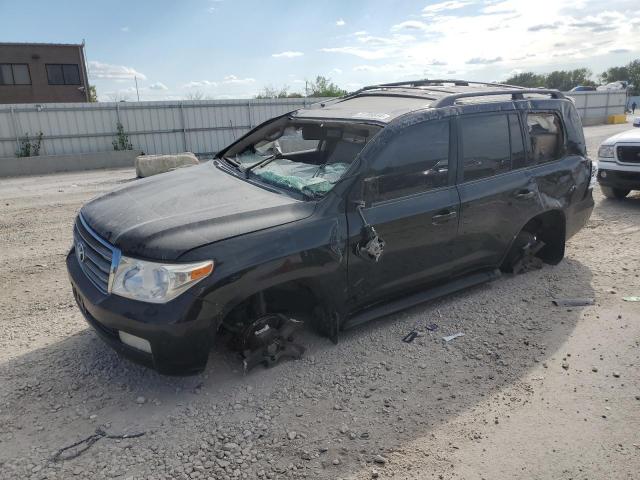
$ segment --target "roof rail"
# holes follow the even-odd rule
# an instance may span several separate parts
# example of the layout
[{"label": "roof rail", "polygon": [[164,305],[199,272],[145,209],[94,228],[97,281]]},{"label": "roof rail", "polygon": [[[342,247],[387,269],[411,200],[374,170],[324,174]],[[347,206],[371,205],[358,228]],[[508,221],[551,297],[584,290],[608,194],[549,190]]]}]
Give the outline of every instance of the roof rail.
[{"label": "roof rail", "polygon": [[499,83],[472,81],[452,79],[424,79],[420,80],[388,83],[370,85],[363,87],[354,93],[358,93],[363,91],[380,88],[408,87],[411,88],[433,85],[444,83],[452,83],[456,86],[483,85],[495,87],[501,87],[517,89],[522,89],[523,87]]},{"label": "roof rail", "polygon": [[516,90],[498,90],[487,92],[470,92],[453,94],[442,97],[430,105],[433,108],[440,108],[454,105],[456,101],[463,98],[488,96],[503,95],[511,95],[513,100],[524,100],[524,94],[534,94],[549,95],[555,99],[562,99],[566,98],[560,91],[548,89],[529,89],[523,88]]},{"label": "roof rail", "polygon": [[452,83],[457,86],[481,85],[507,87],[515,89],[521,89],[522,87],[513,85],[498,83],[474,81],[455,79],[424,79],[420,80],[388,83],[377,85],[372,85],[371,88],[382,87],[406,86],[413,87],[425,86],[443,83]]}]

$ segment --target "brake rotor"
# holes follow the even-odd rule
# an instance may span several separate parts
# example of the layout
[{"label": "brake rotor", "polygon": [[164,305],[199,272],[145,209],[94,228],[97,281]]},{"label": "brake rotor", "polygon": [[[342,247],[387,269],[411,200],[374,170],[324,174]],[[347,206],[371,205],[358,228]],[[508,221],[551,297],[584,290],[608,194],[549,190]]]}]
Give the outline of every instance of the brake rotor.
[{"label": "brake rotor", "polygon": [[247,326],[240,337],[241,350],[244,358],[243,364],[245,372],[260,364],[270,367],[279,361],[283,357],[300,358],[304,352],[304,347],[293,342],[293,333],[302,326],[304,323],[277,313],[261,317]]}]

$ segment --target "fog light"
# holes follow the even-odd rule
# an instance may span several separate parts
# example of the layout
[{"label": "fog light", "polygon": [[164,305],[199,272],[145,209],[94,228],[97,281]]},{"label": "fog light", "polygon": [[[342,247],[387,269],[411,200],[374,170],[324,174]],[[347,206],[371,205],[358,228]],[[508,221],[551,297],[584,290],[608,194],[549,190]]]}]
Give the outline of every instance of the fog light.
[{"label": "fog light", "polygon": [[120,340],[125,344],[132,347],[150,354],[152,353],[151,346],[149,342],[145,339],[132,335],[123,331],[118,331]]},{"label": "fog light", "polygon": [[603,170],[601,172],[601,178],[606,178],[607,176],[607,172]]}]

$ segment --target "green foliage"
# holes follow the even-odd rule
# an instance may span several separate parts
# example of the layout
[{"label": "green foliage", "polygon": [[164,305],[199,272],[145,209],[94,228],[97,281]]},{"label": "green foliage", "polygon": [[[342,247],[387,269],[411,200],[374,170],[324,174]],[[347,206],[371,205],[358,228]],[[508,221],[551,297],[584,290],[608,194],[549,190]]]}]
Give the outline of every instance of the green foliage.
[{"label": "green foliage", "polygon": [[112,144],[115,151],[133,150],[132,144],[129,140],[128,134],[124,130],[124,128],[121,122],[117,122],[116,126],[117,128],[117,136],[116,140],[113,140]]},{"label": "green foliage", "polygon": [[533,72],[524,72],[513,76],[507,79],[505,83],[530,88],[535,88],[540,87],[567,91],[579,85],[588,86],[594,86],[595,82],[590,79],[592,72],[586,68],[580,68],[573,70],[560,70],[551,72],[547,74],[537,74]]},{"label": "green foliage", "polygon": [[16,157],[26,157],[39,156],[43,137],[43,133],[39,132],[34,141],[31,141],[28,133],[19,139],[19,150],[16,151]]},{"label": "green foliage", "polygon": [[632,86],[630,90],[630,95],[640,95],[640,59],[637,59],[624,66],[616,67],[611,67],[600,75],[600,79],[604,84],[616,81],[628,81]]},{"label": "green foliage", "polygon": [[89,102],[96,103],[94,102],[98,102],[97,95],[97,91],[95,86],[94,85],[90,85],[89,88]]},{"label": "green foliage", "polygon": [[317,76],[315,81],[308,82],[307,95],[311,97],[339,97],[347,94],[347,91],[338,87],[335,83],[331,82],[331,79],[323,76]]},{"label": "green foliage", "polygon": [[544,75],[536,74],[532,72],[524,72],[522,73],[516,74],[508,78],[505,82],[507,84],[520,86],[528,88],[535,88],[544,87],[546,79]]},{"label": "green foliage", "polygon": [[269,85],[270,86],[265,86],[261,92],[254,97],[257,99],[262,99],[285,98],[301,98],[304,96],[300,93],[296,92],[289,92],[289,86],[283,86],[279,88]]},{"label": "green foliage", "polygon": [[[315,81],[308,81],[306,87],[306,96],[311,97],[339,97],[347,94],[346,90],[342,89],[328,78],[323,76],[317,76]],[[290,92],[290,87],[286,85],[279,87],[274,87],[272,84],[264,87],[262,91],[255,96],[256,99],[292,98],[303,98],[305,95],[297,92]]]}]

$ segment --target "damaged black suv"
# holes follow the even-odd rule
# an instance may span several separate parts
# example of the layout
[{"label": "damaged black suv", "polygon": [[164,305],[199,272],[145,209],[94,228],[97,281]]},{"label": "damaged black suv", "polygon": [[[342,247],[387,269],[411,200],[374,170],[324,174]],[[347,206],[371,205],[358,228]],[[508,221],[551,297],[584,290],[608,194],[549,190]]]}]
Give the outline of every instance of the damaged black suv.
[{"label": "damaged black suv", "polygon": [[586,156],[582,125],[572,102],[556,91],[460,81],[424,81],[369,86],[345,97],[312,106],[266,121],[201,165],[137,181],[83,205],[74,226],[74,244],[66,261],[76,301],[90,325],[117,351],[167,374],[193,373],[204,368],[215,337],[223,332],[244,355],[245,367],[277,361],[280,356],[299,356],[303,350],[291,337],[303,319],[336,342],[340,331],[432,298],[495,278],[502,271],[520,270],[524,262],[535,257],[553,265],[563,258],[565,241],[585,225],[593,209],[594,165]]}]

